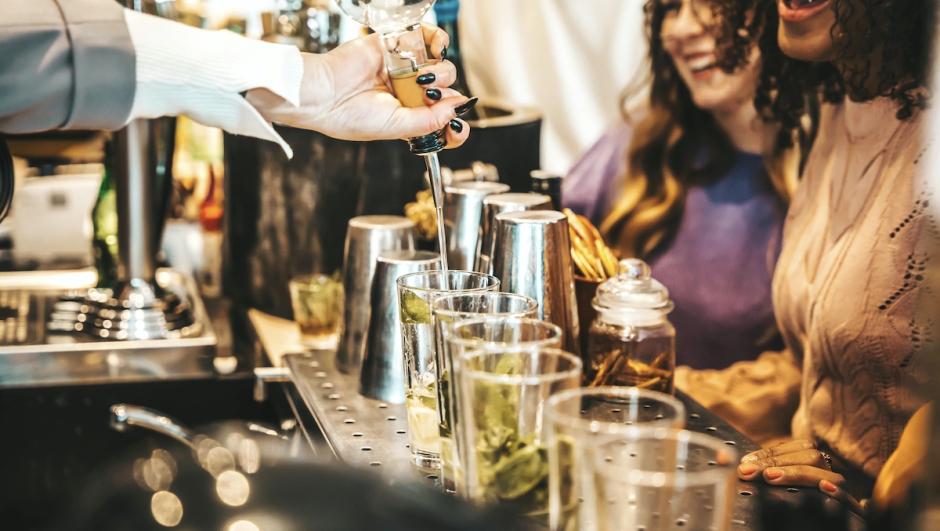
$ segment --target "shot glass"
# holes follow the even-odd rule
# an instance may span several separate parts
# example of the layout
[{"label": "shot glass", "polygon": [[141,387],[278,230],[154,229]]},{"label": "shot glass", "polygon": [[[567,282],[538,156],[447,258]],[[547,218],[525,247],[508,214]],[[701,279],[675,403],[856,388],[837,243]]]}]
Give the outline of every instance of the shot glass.
[{"label": "shot glass", "polygon": [[547,451],[547,429],[542,415],[549,395],[579,386],[582,368],[580,357],[557,349],[526,350],[515,345],[509,345],[501,349],[488,351],[477,350],[468,352],[460,358],[456,373],[460,382],[459,389],[461,404],[458,414],[467,444],[465,476],[467,497],[478,502],[500,505],[517,514],[530,518],[537,525],[547,528],[549,508],[549,467]]},{"label": "shot glass", "polygon": [[436,469],[440,467],[440,439],[437,406],[437,384],[435,364],[436,351],[431,324],[431,303],[439,296],[456,293],[498,292],[499,280],[491,275],[465,271],[423,271],[402,276],[397,281],[401,322],[405,385],[405,400],[409,430],[409,439],[413,463],[420,468]]},{"label": "shot glass", "polygon": [[578,501],[593,498],[593,485],[587,472],[590,468],[587,464],[591,458],[590,449],[600,438],[623,433],[629,433],[636,428],[653,427],[672,429],[684,429],[686,416],[684,404],[671,395],[632,387],[595,387],[568,390],[552,396],[547,403],[545,416],[549,428],[550,502],[551,530],[577,529],[583,531],[596,529],[591,506]]},{"label": "shot glass", "polygon": [[[444,339],[444,329],[468,320],[478,318],[497,319],[534,318],[539,307],[535,300],[521,295],[495,292],[449,294],[436,298],[432,306],[431,320],[436,348],[436,367],[438,403],[438,417],[441,441],[441,480],[445,492],[455,493],[460,480],[459,452],[456,433],[458,429],[454,419],[455,402],[453,369],[448,349]],[[545,346],[560,346],[559,342]]]},{"label": "shot glass", "polygon": [[318,274],[295,277],[289,282],[294,318],[300,330],[303,345],[312,348],[327,349],[335,347],[338,338],[339,326],[343,315],[344,293],[342,279],[336,275],[332,276]]},{"label": "shot glass", "polygon": [[737,452],[718,439],[702,434],[664,428],[635,428],[600,438],[592,445],[590,465],[594,486],[593,498],[584,502],[590,504],[599,531],[672,530],[679,528],[695,531],[725,530],[729,524],[736,480],[734,464],[737,460]]}]

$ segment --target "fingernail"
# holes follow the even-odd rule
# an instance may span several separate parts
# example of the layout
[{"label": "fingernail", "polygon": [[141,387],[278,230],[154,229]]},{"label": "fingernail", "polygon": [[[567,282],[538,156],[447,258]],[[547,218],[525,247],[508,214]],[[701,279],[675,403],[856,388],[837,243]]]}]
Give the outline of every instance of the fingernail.
[{"label": "fingernail", "polygon": [[446,56],[448,50],[447,46],[443,47],[440,53],[440,59],[443,60]]},{"label": "fingernail", "polygon": [[442,98],[442,94],[440,90],[436,89],[429,89],[427,90],[426,91],[426,95],[429,99],[434,100],[436,101],[441,99]]},{"label": "fingernail", "polygon": [[478,101],[478,97],[475,97],[454,108],[455,111],[458,117],[466,113],[476,105]]},{"label": "fingernail", "polygon": [[416,82],[420,85],[427,85],[432,83],[436,80],[436,76],[432,73],[428,73],[417,77]]},{"label": "fingernail", "polygon": [[770,468],[765,470],[764,475],[770,480],[775,480],[779,478],[783,475],[783,471],[778,468]]},{"label": "fingernail", "polygon": [[822,479],[821,484],[822,489],[831,493],[835,493],[838,489],[836,485],[832,483],[827,480],[823,480]]},{"label": "fingernail", "polygon": [[749,475],[754,474],[757,470],[757,466],[752,464],[746,463],[748,464],[743,464],[738,467],[739,472],[744,475]]},{"label": "fingernail", "polygon": [[744,456],[741,460],[742,463],[755,462],[757,461],[757,457],[751,454],[747,454],[749,455]]},{"label": "fingernail", "polygon": [[460,121],[455,120],[451,120],[449,123],[450,128],[456,133],[460,134],[463,130],[463,126]]}]

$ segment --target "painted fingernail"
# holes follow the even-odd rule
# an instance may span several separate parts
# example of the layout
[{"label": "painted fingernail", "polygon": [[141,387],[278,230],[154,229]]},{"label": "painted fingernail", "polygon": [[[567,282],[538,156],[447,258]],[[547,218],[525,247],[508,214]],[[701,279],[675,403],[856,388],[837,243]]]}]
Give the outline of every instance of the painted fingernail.
[{"label": "painted fingernail", "polygon": [[420,85],[427,85],[432,83],[436,80],[436,76],[432,73],[428,73],[417,77],[416,82]]},{"label": "painted fingernail", "polygon": [[460,121],[455,120],[451,120],[449,123],[450,128],[456,133],[460,134],[463,130],[463,126]]},{"label": "painted fingernail", "polygon": [[748,463],[739,466],[738,469],[739,472],[744,475],[749,475],[753,474],[758,470],[756,465]]},{"label": "painted fingernail", "polygon": [[448,50],[447,46],[443,47],[440,53],[440,59],[443,60],[446,56]]},{"label": "painted fingernail", "polygon": [[770,468],[765,470],[764,475],[770,480],[775,480],[779,478],[783,475],[783,471],[778,468]]},{"label": "painted fingernail", "polygon": [[428,89],[425,93],[428,98],[436,101],[441,99],[442,98],[442,94],[440,90],[436,89]]},{"label": "painted fingernail", "polygon": [[834,484],[827,480],[822,480],[821,483],[821,488],[826,491],[831,493],[835,493],[838,489],[838,487]]},{"label": "painted fingernail", "polygon": [[454,108],[455,111],[458,117],[466,113],[474,107],[478,103],[478,99],[479,98],[475,97]]}]

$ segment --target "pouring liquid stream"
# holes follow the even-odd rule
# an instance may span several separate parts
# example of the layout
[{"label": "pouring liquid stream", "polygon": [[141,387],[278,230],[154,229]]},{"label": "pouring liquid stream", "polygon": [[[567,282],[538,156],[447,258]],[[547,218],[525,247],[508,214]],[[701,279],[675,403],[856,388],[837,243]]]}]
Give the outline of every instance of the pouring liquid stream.
[{"label": "pouring liquid stream", "polygon": [[443,188],[441,172],[439,160],[436,153],[423,155],[427,166],[434,204],[437,223],[437,233],[440,255],[442,271],[444,272],[442,286],[443,290],[450,290],[448,274],[449,269],[447,261],[447,249],[443,211]]}]

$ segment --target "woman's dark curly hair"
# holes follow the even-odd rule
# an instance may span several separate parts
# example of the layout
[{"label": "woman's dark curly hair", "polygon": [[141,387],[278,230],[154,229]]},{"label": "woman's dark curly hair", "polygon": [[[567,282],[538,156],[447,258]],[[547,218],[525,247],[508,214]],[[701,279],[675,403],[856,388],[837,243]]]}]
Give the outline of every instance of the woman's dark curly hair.
[{"label": "woman's dark curly hair", "polygon": [[[735,155],[734,147],[709,112],[697,107],[664,46],[660,33],[667,11],[666,0],[649,0],[645,9],[647,20],[646,28],[650,46],[650,71],[652,75],[648,115],[636,122],[627,155],[627,173],[623,178],[624,190],[600,226],[602,234],[624,256],[645,256],[674,234],[683,211],[687,188],[713,182],[729,171]],[[815,65],[785,57],[777,45],[778,16],[775,0],[712,0],[707,2],[713,13],[708,29],[716,39],[718,66],[730,73],[746,65],[755,44],[761,51],[761,74],[755,97],[755,105],[763,120],[778,124],[776,141],[764,158],[769,183],[786,202],[798,176],[800,159],[807,153],[813,137],[814,117],[818,114],[817,87],[824,86],[833,100],[841,97],[835,69],[828,65]],[[795,152],[797,164],[788,160]]]},{"label": "woman's dark curly hair", "polygon": [[834,0],[833,6],[837,21],[832,30],[837,56],[835,61],[849,97],[855,101],[866,101],[881,96],[891,97],[899,103],[898,119],[905,119],[913,115],[914,110],[926,108],[926,97],[922,89],[927,86],[932,48],[931,35],[936,23],[938,0]]},{"label": "woman's dark curly hair", "polygon": [[[766,63],[756,104],[765,116],[779,119],[786,128],[792,127],[801,110],[795,108],[808,89],[816,91],[823,101],[840,102],[846,94],[854,101],[866,101],[883,96],[896,100],[899,105],[897,118],[902,120],[912,116],[915,109],[924,109],[927,103],[923,88],[927,86],[932,46],[931,35],[937,19],[938,0],[832,0],[836,23],[831,30],[836,57],[831,63],[811,64],[786,58],[778,47],[776,31],[765,31],[758,41]],[[721,14],[721,31],[732,38],[725,56],[729,66],[746,54],[743,38],[735,35],[737,28],[743,27],[751,2],[735,0],[719,0],[716,8]],[[776,12],[775,4],[769,8]]]}]

